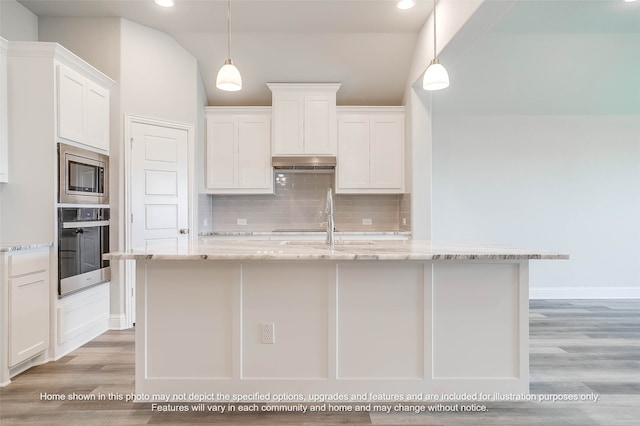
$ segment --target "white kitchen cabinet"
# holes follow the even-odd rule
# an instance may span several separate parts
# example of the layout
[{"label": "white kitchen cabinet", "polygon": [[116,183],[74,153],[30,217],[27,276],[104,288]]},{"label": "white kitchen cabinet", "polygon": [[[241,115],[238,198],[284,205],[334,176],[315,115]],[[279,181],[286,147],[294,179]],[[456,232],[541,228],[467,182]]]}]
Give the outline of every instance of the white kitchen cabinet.
[{"label": "white kitchen cabinet", "polygon": [[109,90],[90,81],[87,88],[86,113],[86,144],[109,152]]},{"label": "white kitchen cabinet", "polygon": [[7,90],[7,41],[0,37],[0,182],[8,182],[8,127]]},{"label": "white kitchen cabinet", "polygon": [[216,194],[250,194],[273,193],[273,173],[271,163],[271,107],[206,107],[206,189],[208,193]]},{"label": "white kitchen cabinet", "polygon": [[336,178],[337,179],[336,192],[341,193],[404,193],[405,168],[404,107],[338,107],[338,148]]},{"label": "white kitchen cabinet", "polygon": [[8,313],[0,319],[2,326],[2,340],[1,344],[4,353],[8,354],[8,358],[3,357],[0,375],[2,379],[0,384],[6,383],[10,375],[14,375],[28,367],[25,362],[45,353],[49,347],[49,317],[50,295],[49,267],[50,259],[50,246],[36,248],[3,252],[1,257],[2,283],[1,290],[2,311]]},{"label": "white kitchen cabinet", "polygon": [[109,149],[109,90],[97,84],[84,75],[60,63],[57,67],[58,134],[59,138],[76,142],[106,151]]},{"label": "white kitchen cabinet", "polygon": [[293,83],[267,83],[272,92],[273,116],[273,155],[280,156],[319,155],[336,155],[337,145],[336,118],[336,93],[341,84],[333,83],[299,84]]}]

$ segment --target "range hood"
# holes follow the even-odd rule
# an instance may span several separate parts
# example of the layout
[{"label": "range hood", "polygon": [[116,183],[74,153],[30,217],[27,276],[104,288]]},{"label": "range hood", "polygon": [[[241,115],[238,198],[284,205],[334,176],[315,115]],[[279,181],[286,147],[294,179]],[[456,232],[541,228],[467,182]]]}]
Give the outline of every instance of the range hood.
[{"label": "range hood", "polygon": [[274,156],[272,159],[272,164],[275,169],[288,170],[299,170],[303,171],[307,170],[316,171],[333,171],[336,166],[336,156]]}]

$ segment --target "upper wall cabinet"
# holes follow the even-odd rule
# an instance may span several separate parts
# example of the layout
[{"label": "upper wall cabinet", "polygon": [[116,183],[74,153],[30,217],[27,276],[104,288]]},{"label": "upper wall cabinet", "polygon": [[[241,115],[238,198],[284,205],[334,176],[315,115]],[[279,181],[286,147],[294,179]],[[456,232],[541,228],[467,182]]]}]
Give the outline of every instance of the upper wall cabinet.
[{"label": "upper wall cabinet", "polygon": [[8,182],[8,132],[7,128],[8,124],[7,93],[7,41],[0,37],[0,182]]},{"label": "upper wall cabinet", "polygon": [[76,142],[106,151],[109,149],[109,91],[86,76],[60,63],[57,67],[58,137],[62,139]]},{"label": "upper wall cabinet", "polygon": [[273,193],[273,174],[271,164],[271,107],[206,107],[206,192],[213,194],[250,194]]},{"label": "upper wall cabinet", "polygon": [[7,62],[8,86],[13,94],[9,99],[11,114],[9,118],[9,144],[18,143],[20,147],[11,145],[10,155],[25,148],[24,138],[30,138],[43,142],[52,143],[62,142],[106,153],[109,149],[109,91],[114,81],[58,43],[12,41],[8,43]]},{"label": "upper wall cabinet", "polygon": [[338,107],[338,151],[336,177],[337,181],[336,192],[341,193],[404,193],[405,169],[404,107]]},{"label": "upper wall cabinet", "polygon": [[308,84],[286,83],[266,83],[272,92],[273,118],[273,155],[279,156],[316,155],[336,155],[337,147],[336,116],[336,93],[340,86],[340,83],[318,83]]}]

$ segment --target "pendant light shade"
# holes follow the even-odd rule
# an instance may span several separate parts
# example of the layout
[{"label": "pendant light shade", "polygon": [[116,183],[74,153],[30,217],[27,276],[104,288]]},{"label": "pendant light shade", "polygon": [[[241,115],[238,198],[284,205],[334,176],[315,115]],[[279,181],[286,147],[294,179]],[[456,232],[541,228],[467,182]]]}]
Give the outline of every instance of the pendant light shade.
[{"label": "pendant light shade", "polygon": [[242,89],[242,79],[239,71],[232,61],[230,51],[231,40],[230,21],[231,12],[230,11],[230,0],[228,0],[228,14],[227,18],[228,40],[228,58],[217,74],[216,83],[216,88],[226,91],[238,91]]},{"label": "pendant light shade", "polygon": [[444,66],[439,61],[437,57],[436,40],[436,0],[434,0],[433,15],[433,27],[434,31],[433,35],[434,45],[434,57],[424,74],[423,79],[423,89],[432,91],[443,89],[449,86],[449,78],[448,73]]},{"label": "pendant light shade", "polygon": [[398,9],[400,9],[404,10],[409,9],[415,6],[415,1],[413,0],[400,0],[396,5]]},{"label": "pendant light shade", "polygon": [[426,90],[438,90],[443,89],[449,86],[449,78],[448,73],[444,66],[440,64],[437,58],[434,58],[431,62],[424,74],[423,81],[423,88]]},{"label": "pendant light shade", "polygon": [[174,6],[174,4],[173,0],[155,0],[155,3],[160,6],[165,7],[170,7]]},{"label": "pendant light shade", "polygon": [[224,65],[219,71],[217,75],[216,83],[216,87],[222,90],[229,91],[236,91],[241,90],[242,86],[242,81],[240,73],[236,66],[233,63],[231,59],[227,59]]}]

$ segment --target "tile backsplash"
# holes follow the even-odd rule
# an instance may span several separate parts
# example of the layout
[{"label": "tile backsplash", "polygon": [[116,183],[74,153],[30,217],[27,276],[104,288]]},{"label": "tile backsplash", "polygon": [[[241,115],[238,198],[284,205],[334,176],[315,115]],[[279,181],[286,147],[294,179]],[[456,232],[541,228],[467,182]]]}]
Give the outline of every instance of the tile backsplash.
[{"label": "tile backsplash", "polygon": [[[286,172],[278,171],[276,175],[275,194],[255,195],[204,195],[199,198],[199,216],[200,232],[264,231],[283,230],[324,230],[326,218],[324,211],[328,187],[334,189],[335,174],[331,173]],[[336,194],[334,198],[334,217],[337,231],[387,231],[410,230],[410,222],[408,216],[410,209],[410,194],[370,195],[348,195]],[[402,218],[407,218],[407,225],[403,225]]]}]

